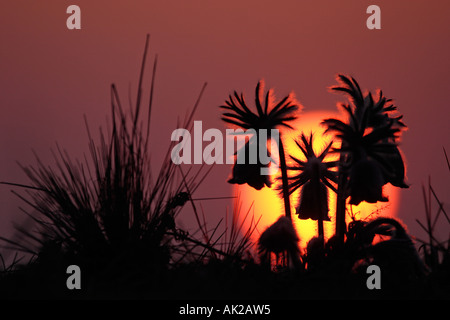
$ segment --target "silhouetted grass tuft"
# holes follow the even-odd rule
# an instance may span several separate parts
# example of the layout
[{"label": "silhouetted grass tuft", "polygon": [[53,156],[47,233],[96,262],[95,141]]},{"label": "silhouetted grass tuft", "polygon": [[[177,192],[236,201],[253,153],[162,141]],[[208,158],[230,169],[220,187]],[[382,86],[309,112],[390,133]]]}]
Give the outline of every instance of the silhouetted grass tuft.
[{"label": "silhouetted grass tuft", "polygon": [[[106,277],[131,265],[142,270],[131,270],[137,272],[153,273],[155,277],[169,266],[174,240],[184,235],[177,227],[174,219],[206,174],[204,168],[182,175],[170,158],[170,144],[159,171],[155,177],[149,154],[153,150],[150,144],[150,124],[156,66],[155,57],[148,109],[144,110],[142,102],[142,87],[149,37],[147,37],[141,69],[135,106],[125,113],[115,85],[111,84],[111,124],[107,134],[100,127],[99,140],[94,139],[85,118],[89,141],[89,153],[83,161],[73,160],[66,151],[58,146],[54,155],[55,167],[47,166],[36,156],[37,165],[21,167],[31,181],[30,185],[11,184],[28,189],[26,195],[15,193],[36,212],[27,214],[36,222],[37,230],[31,231],[24,228],[17,228],[25,240],[1,239],[17,250],[32,254],[36,263],[42,265],[48,263],[57,268],[59,259],[61,268],[70,262],[87,266]],[[196,105],[184,124],[188,128],[205,87],[203,87]]]}]

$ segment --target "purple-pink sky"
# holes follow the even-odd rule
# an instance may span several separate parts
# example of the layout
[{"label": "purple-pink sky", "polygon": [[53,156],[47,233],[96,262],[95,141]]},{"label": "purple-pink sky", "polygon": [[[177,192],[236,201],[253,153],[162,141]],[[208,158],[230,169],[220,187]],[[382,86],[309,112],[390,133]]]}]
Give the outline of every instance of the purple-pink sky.
[{"label": "purple-pink sky", "polygon": [[[129,85],[135,97],[139,68],[146,34],[151,33],[150,53],[159,57],[155,93],[152,129],[154,154],[165,151],[178,116],[183,117],[187,109],[192,107],[204,82],[209,82],[195,118],[203,121],[203,128],[224,128],[218,107],[232,90],[245,91],[250,97],[258,80],[262,78],[281,96],[294,90],[305,111],[336,110],[336,105],[343,97],[329,93],[327,87],[335,84],[335,74],[342,73],[353,75],[364,89],[382,89],[386,96],[394,99],[409,129],[403,136],[401,147],[407,160],[409,189],[401,191],[400,217],[415,236],[426,238],[414,219],[425,219],[421,185],[430,177],[435,190],[443,202],[450,203],[450,174],[441,148],[446,147],[450,154],[450,132],[448,96],[450,87],[450,25],[449,21],[450,3],[443,1],[297,1],[236,0],[218,1],[203,0],[63,1],[57,0],[29,1],[2,1],[0,10],[0,181],[28,182],[17,163],[34,164],[32,149],[39,154],[43,162],[52,163],[50,150],[57,142],[79,159],[88,149],[83,117],[86,113],[92,129],[104,124],[109,111],[109,85],[116,82],[123,99],[127,101]],[[11,231],[11,221],[20,221],[23,217],[17,207],[22,204],[10,191],[10,187],[0,185],[0,233],[7,236]],[[218,165],[196,194],[203,197],[231,195],[231,186],[225,182],[231,169],[230,165]],[[82,30],[67,30],[66,25],[66,9],[71,3],[81,7]],[[366,29],[366,7],[375,3],[381,7],[382,30]],[[442,241],[448,236],[448,229],[442,231]],[[223,215],[226,210],[221,210],[208,215]]]}]

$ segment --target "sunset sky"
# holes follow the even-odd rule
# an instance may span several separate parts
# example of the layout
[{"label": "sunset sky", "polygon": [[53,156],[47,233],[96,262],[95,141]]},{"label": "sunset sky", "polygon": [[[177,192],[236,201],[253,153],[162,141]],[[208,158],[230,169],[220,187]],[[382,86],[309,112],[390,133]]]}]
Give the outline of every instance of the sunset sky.
[{"label": "sunset sky", "polygon": [[[318,111],[336,111],[336,103],[344,100],[343,96],[330,93],[326,88],[336,84],[335,77],[337,73],[353,75],[363,89],[375,90],[381,88],[386,96],[394,99],[409,129],[403,135],[400,147],[406,159],[409,189],[401,190],[398,216],[416,237],[425,238],[415,219],[425,220],[421,185],[431,177],[432,185],[443,202],[450,203],[450,176],[443,152],[443,146],[450,155],[449,93],[450,85],[450,1],[336,1],[198,0],[66,1],[54,0],[28,1],[2,1],[0,12],[0,180],[28,184],[27,179],[16,162],[26,165],[35,163],[33,149],[44,163],[53,164],[50,149],[56,146],[56,142],[78,159],[88,152],[83,116],[86,115],[92,129],[105,125],[110,112],[110,85],[115,82],[124,101],[128,101],[129,86],[134,101],[146,33],[151,34],[150,59],[159,54],[152,119],[152,153],[158,161],[158,153],[165,152],[178,117],[182,118],[195,102],[204,82],[208,85],[194,119],[203,121],[203,128],[225,128],[219,107],[233,90],[246,93],[252,100],[257,81],[264,78],[268,87],[273,87],[280,98],[293,91],[303,106],[303,113]],[[11,235],[13,221],[21,222],[24,216],[17,207],[25,205],[10,192],[11,187],[0,186],[0,235]],[[233,195],[233,187],[226,183],[232,165],[217,165],[197,192],[197,197],[220,197]],[[81,30],[68,30],[66,26],[66,9],[71,3],[81,7]],[[366,7],[376,3],[381,9],[381,30],[368,30],[366,26]],[[225,213],[225,206],[232,206],[228,200],[216,200],[223,204],[223,211],[216,205],[204,214],[213,221]],[[441,240],[448,238],[448,230],[442,230]],[[145,80],[148,85],[150,78],[150,62]]]}]

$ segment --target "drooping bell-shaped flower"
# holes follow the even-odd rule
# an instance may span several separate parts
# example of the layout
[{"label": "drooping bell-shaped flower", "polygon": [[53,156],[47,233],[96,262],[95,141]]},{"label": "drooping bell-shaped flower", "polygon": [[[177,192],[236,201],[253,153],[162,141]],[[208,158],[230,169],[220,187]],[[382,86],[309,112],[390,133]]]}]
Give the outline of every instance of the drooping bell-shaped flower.
[{"label": "drooping bell-shaped flower", "polygon": [[379,201],[384,202],[388,201],[387,197],[383,196],[384,177],[382,172],[378,163],[368,158],[357,161],[351,168],[350,178],[349,182],[350,194],[350,204],[357,205],[361,203],[359,202],[365,201],[369,203],[375,203]]},{"label": "drooping bell-shaped flower", "polygon": [[[269,164],[261,162],[259,155],[259,149],[267,145],[267,141],[271,138],[271,130],[279,128],[281,126],[292,128],[287,122],[296,119],[295,112],[300,109],[300,106],[292,94],[288,95],[278,102],[274,102],[273,93],[270,89],[263,98],[264,85],[263,81],[259,81],[256,87],[255,98],[256,113],[250,110],[244,98],[243,94],[239,95],[236,91],[229,98],[221,108],[227,111],[222,114],[222,120],[245,130],[253,129],[256,136],[253,141],[247,142],[241,150],[238,150],[236,160],[232,172],[232,176],[228,181],[229,183],[244,184],[246,183],[252,187],[258,190],[266,186],[271,187],[271,177],[261,172],[261,168],[268,168]],[[256,162],[251,163],[248,155],[252,152],[252,143],[257,143],[257,156]],[[260,137],[260,130],[266,130],[266,137]]]},{"label": "drooping bell-shaped flower", "polygon": [[349,125],[335,119],[329,119],[324,121],[328,126],[327,130],[339,132],[338,136],[342,139],[341,148],[337,150],[346,155],[347,163],[341,167],[342,173],[347,175],[348,179],[348,196],[350,196],[350,203],[356,205],[363,201],[374,203],[378,201],[387,201],[387,199],[382,193],[383,186],[391,179],[389,175],[394,173],[397,168],[393,167],[393,163],[389,161],[390,157],[395,157],[395,153],[398,149],[396,144],[390,141],[384,142],[385,138],[393,137],[397,129],[392,128],[390,124],[384,127],[371,129],[372,131],[355,130]]},{"label": "drooping bell-shaped flower", "polygon": [[300,171],[300,173],[289,178],[292,182],[289,184],[290,194],[301,187],[299,199],[299,204],[297,208],[297,214],[300,219],[310,219],[315,220],[330,221],[328,214],[329,209],[328,204],[328,188],[336,190],[332,183],[337,183],[336,172],[329,169],[336,167],[337,161],[331,161],[327,162],[323,161],[332,145],[332,141],[318,157],[313,150],[313,134],[310,135],[309,140],[302,133],[300,141],[296,141],[297,146],[299,147],[307,161],[303,161],[291,156],[292,159],[296,162],[296,166],[288,168],[293,171]]},{"label": "drooping bell-shaped flower", "polygon": [[315,180],[312,180],[305,183],[302,188],[300,195],[297,211],[299,219],[306,219],[319,220],[319,216],[321,215],[323,221],[330,221],[328,214],[329,209],[328,204],[328,191],[325,185],[319,181]]},{"label": "drooping bell-shaped flower", "polygon": [[249,141],[237,153],[237,158],[232,170],[232,177],[228,181],[229,183],[236,184],[244,184],[246,183],[257,190],[259,190],[266,186],[270,188],[272,184],[271,180],[270,175],[261,174],[261,169],[268,169],[271,163],[263,164],[259,159],[259,157],[254,156],[256,161],[252,161],[250,154],[252,152],[259,152],[259,147],[257,142]]}]

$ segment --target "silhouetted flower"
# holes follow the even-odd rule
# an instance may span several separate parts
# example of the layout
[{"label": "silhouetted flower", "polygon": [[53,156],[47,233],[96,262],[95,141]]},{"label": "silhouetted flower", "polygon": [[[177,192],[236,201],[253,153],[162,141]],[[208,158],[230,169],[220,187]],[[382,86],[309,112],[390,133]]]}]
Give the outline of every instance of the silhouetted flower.
[{"label": "silhouetted flower", "polygon": [[[390,122],[392,122],[392,126],[401,129],[407,129],[406,125],[402,121],[403,116],[394,114],[398,107],[392,103],[392,99],[387,99],[383,94],[381,90],[378,91],[378,100],[374,101],[371,93],[366,94],[364,106],[369,109],[369,113],[368,126],[375,128],[384,126]],[[392,171],[384,173],[385,179],[385,183],[390,183],[396,187],[405,188],[409,187],[405,182],[405,170],[403,158],[398,147],[390,153],[392,154],[386,155],[386,159],[391,165],[393,169]],[[395,143],[395,138],[391,137],[391,141]],[[385,142],[390,140],[388,138]]]},{"label": "silhouetted flower", "polygon": [[310,135],[309,140],[302,133],[300,141],[296,141],[297,146],[299,147],[306,159],[305,161],[300,160],[292,156],[290,157],[296,162],[296,166],[288,168],[293,171],[300,171],[300,173],[289,178],[292,182],[288,185],[290,194],[302,186],[297,213],[300,219],[306,219],[319,220],[320,216],[322,220],[329,221],[328,212],[328,187],[335,191],[337,191],[331,182],[337,183],[336,171],[329,170],[337,166],[337,161],[331,161],[327,162],[323,161],[332,145],[331,141],[318,157],[313,150],[313,134]]},{"label": "silhouetted flower", "polygon": [[[270,130],[283,126],[292,128],[287,122],[296,119],[294,112],[300,108],[292,94],[288,95],[278,102],[274,102],[272,90],[267,91],[263,99],[264,84],[263,81],[259,81],[256,87],[255,94],[255,103],[257,114],[250,110],[245,101],[243,94],[239,95],[236,91],[229,98],[221,108],[228,111],[223,113],[221,120],[240,127],[245,130],[254,129],[256,136],[251,139],[245,145],[242,149],[237,151],[237,160],[246,160],[236,162],[233,168],[232,177],[227,182],[241,184],[247,183],[258,190],[265,186],[271,187],[270,176],[261,174],[261,168],[267,167],[271,164],[263,164],[258,157],[256,163],[252,164],[249,160],[249,151],[252,144],[256,143],[259,156],[259,148],[267,146],[267,142],[271,137]],[[267,135],[265,139],[260,139],[259,132],[260,129],[266,129]]]},{"label": "silhouetted flower", "polygon": [[399,152],[396,140],[400,131],[400,127],[404,127],[400,117],[392,117],[388,114],[397,108],[386,104],[387,100],[380,93],[378,101],[374,103],[371,93],[364,97],[357,82],[351,78],[339,74],[340,86],[332,87],[332,90],[344,92],[350,96],[351,104],[342,104],[341,106],[349,116],[348,124],[336,119],[327,119],[322,122],[327,126],[326,132],[332,131],[336,132],[336,136],[342,140],[341,148],[337,150],[346,155],[346,160],[341,170],[346,171],[349,178],[349,187],[350,203],[356,205],[363,201],[372,202],[389,200],[382,193],[382,186],[390,181],[395,186],[408,187],[404,182],[404,169],[403,160]]}]

